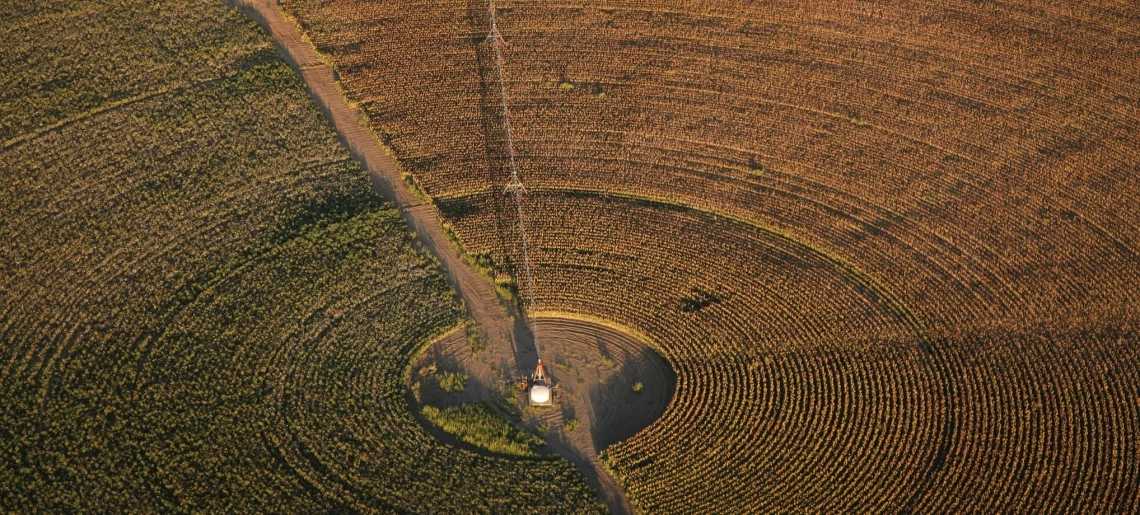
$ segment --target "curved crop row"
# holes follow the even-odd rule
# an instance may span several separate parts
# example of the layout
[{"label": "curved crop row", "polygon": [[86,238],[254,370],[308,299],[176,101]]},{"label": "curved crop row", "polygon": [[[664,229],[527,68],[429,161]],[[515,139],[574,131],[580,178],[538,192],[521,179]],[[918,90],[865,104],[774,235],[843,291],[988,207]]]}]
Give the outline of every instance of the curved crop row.
[{"label": "curved crop row", "polygon": [[568,461],[484,456],[443,445],[420,425],[407,402],[405,372],[420,349],[436,335],[457,326],[462,315],[436,261],[420,252],[395,208],[373,197],[367,177],[321,118],[293,71],[276,57],[268,39],[238,13],[211,0],[182,0],[171,2],[25,2],[0,15],[4,60],[0,119],[0,375],[0,512],[407,512],[444,513],[546,509],[597,512],[600,504],[579,472]]},{"label": "curved crop row", "polygon": [[[635,502],[661,511],[861,511],[884,506],[910,511],[1130,511],[1136,502],[1135,360],[1140,308],[1140,213],[1137,209],[1140,119],[1140,10],[1109,0],[1062,6],[1023,2],[858,3],[618,1],[595,6],[527,0],[499,3],[498,27],[505,38],[505,75],[520,173],[531,194],[526,209],[541,306],[614,320],[652,336],[678,372],[678,393],[672,406],[652,428],[606,453]],[[282,3],[335,65],[348,95],[366,110],[374,130],[439,205],[465,246],[509,275],[517,259],[513,216],[500,193],[508,177],[485,2],[288,1]]]},{"label": "curved crop row", "polygon": [[[918,307],[934,296],[975,309],[959,314],[927,309],[928,322],[951,333],[961,326],[1021,326],[1114,316],[1137,317],[1139,213],[1129,200],[1140,156],[1130,138],[1139,130],[1136,59],[1135,11],[1089,4],[1070,13],[1012,5],[994,9],[976,4],[834,8],[826,4],[692,6],[676,3],[629,1],[597,7],[529,2],[501,4],[500,28],[507,39],[505,72],[521,173],[529,187],[599,191],[658,198],[775,227],[850,258]],[[485,43],[486,6],[478,1],[431,4],[339,1],[320,4],[284,2],[319,48],[334,60],[349,96],[365,107],[377,131],[429,194],[444,198],[502,188],[504,160],[496,78]]]},{"label": "curved crop row", "polygon": [[[999,507],[1016,511],[1120,510],[1135,501],[1136,443],[1136,333],[1107,328],[1098,332],[1020,333],[1009,331],[967,331],[955,336],[924,337],[854,272],[780,236],[717,216],[640,200],[531,190],[532,211],[559,215],[528,219],[538,300],[545,309],[593,314],[633,327],[657,342],[678,373],[677,393],[668,411],[647,430],[606,450],[606,459],[635,502],[650,512],[809,509],[856,511],[887,507],[925,511],[946,508]],[[511,211],[498,212],[495,194],[464,198],[461,212],[443,210],[470,252],[488,252],[501,268],[518,261],[517,250],[486,230]],[[695,289],[714,299],[696,310],[687,307]]]}]

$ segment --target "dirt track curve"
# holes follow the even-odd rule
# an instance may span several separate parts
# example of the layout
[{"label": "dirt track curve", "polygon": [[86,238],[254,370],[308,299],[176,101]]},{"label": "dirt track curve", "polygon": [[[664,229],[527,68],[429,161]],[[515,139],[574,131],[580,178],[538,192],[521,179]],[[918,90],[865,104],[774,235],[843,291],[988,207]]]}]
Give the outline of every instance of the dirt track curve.
[{"label": "dirt track curve", "polygon": [[[374,190],[394,203],[426,249],[439,259],[451,284],[464,301],[468,315],[478,322],[489,341],[488,347],[496,355],[514,356],[519,371],[533,367],[533,338],[512,307],[501,302],[491,284],[465,263],[459,251],[447,240],[435,205],[421,202],[407,186],[393,158],[386,153],[369,130],[361,123],[362,117],[357,109],[349,105],[338,88],[334,69],[320,59],[314,47],[302,38],[298,28],[283,16],[275,0],[237,0],[233,3],[245,15],[259,24],[273,40],[281,56],[299,73],[311,97],[336,131],[341,142],[370,174]],[[609,445],[620,433],[620,439],[630,436],[619,430],[601,428],[592,423],[591,438],[582,437],[550,442],[550,447],[577,465],[613,513],[632,513],[633,509],[621,488],[601,466],[596,457],[597,444]],[[571,324],[572,330],[555,329],[556,333],[575,334],[584,341],[632,341],[615,336],[617,332],[596,324]],[[660,415],[672,394],[671,369],[662,361],[665,376],[651,379],[648,374],[663,367],[651,367],[644,381],[671,385],[647,424]],[[577,409],[590,409],[580,403],[594,400],[583,394],[575,403]],[[648,348],[629,354],[640,356]],[[628,350],[629,346],[622,344],[619,348]]]}]

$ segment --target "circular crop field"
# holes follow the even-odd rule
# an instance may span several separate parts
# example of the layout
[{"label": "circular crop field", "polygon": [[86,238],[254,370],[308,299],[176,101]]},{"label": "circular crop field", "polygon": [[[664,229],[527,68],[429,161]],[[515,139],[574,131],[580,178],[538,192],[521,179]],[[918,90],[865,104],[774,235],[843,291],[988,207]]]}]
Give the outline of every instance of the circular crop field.
[{"label": "circular crop field", "polygon": [[[528,190],[526,215],[539,307],[611,320],[651,337],[677,374],[677,394],[661,419],[645,431],[609,447],[603,457],[635,505],[648,512],[835,511],[1133,511],[1140,509],[1137,381],[1140,273],[1140,178],[1140,9],[1110,0],[1056,6],[1029,2],[696,2],[631,0],[592,5],[525,0],[496,2],[518,169]],[[470,255],[478,255],[500,276],[512,276],[520,260],[511,199],[501,193],[509,177],[486,2],[282,2],[338,70],[345,90],[370,115],[372,127],[436,203]]]},{"label": "circular crop field", "polygon": [[376,199],[362,165],[342,146],[296,74],[276,53],[272,41],[238,11],[213,0],[76,1],[8,3],[0,16],[0,62],[0,238],[0,512],[9,513],[229,513],[451,513],[544,510],[597,513],[603,506],[574,465],[557,459],[526,463],[498,456],[484,456],[441,444],[418,423],[405,400],[405,373],[424,345],[462,322],[464,314],[441,268],[393,205]]},{"label": "circular crop field", "polygon": [[[1140,512],[1140,196],[1140,3],[1115,0],[1058,3],[969,0],[764,1],[618,0],[600,3],[500,0],[496,13],[501,48],[490,43],[486,0],[280,0],[283,11],[334,69],[320,72],[335,81],[400,165],[417,196],[415,221],[438,210],[444,227],[411,236],[398,211],[370,196],[364,175],[264,35],[234,10],[196,0],[149,4],[122,2],[24,3],[0,17],[6,39],[0,123],[0,237],[0,507],[21,511],[440,511],[600,510],[591,486],[612,510],[652,513],[835,512]],[[517,302],[524,260],[533,266],[538,342],[555,387],[556,410],[526,409],[516,383],[538,357],[525,320],[500,313],[490,284]],[[521,252],[518,208],[505,192],[515,160],[523,183],[529,258]],[[481,326],[497,344],[483,342],[470,299],[501,316]],[[422,252],[471,262],[463,278]],[[484,430],[447,432],[457,419]],[[514,133],[507,144],[503,96]],[[502,87],[494,48],[503,52]]]}]

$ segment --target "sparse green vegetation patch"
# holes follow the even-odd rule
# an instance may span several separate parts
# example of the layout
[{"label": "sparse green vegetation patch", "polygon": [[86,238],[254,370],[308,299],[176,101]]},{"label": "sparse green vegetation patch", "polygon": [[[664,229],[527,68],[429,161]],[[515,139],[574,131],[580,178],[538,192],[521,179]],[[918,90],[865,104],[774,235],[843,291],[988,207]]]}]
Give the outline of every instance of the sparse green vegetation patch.
[{"label": "sparse green vegetation patch", "polygon": [[447,372],[440,372],[437,376],[440,387],[446,392],[460,392],[464,391],[468,377],[467,375],[461,373]]},{"label": "sparse green vegetation patch", "polygon": [[423,415],[446,432],[454,435],[466,442],[493,452],[526,457],[535,456],[533,448],[545,444],[542,438],[518,429],[506,420],[495,415],[489,408],[481,404],[469,404],[441,409],[429,405],[422,408]]}]

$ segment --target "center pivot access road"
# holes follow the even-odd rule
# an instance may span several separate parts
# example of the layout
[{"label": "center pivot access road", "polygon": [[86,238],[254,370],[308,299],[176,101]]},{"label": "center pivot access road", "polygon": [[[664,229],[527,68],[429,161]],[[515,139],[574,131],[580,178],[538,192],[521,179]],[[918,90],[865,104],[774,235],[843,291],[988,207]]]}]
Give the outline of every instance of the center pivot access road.
[{"label": "center pivot access road", "polygon": [[[515,351],[533,348],[533,337],[523,324],[516,324],[512,316],[514,309],[500,300],[491,284],[465,262],[459,252],[446,238],[436,207],[429,203],[424,203],[410,190],[392,157],[385,152],[368,128],[361,124],[362,118],[356,108],[350,106],[338,88],[334,70],[319,58],[316,49],[303,39],[298,27],[282,15],[276,0],[236,0],[236,5],[241,12],[259,24],[273,40],[280,55],[298,72],[313,99],[337,133],[341,142],[370,175],[374,190],[395,204],[426,250],[436,256],[442,265],[452,286],[464,301],[469,316],[477,322],[490,340],[489,346],[504,346]],[[579,464],[587,478],[613,513],[631,513],[632,509],[623,491],[590,453],[589,463],[583,463],[580,454],[566,453],[566,457]]]}]

